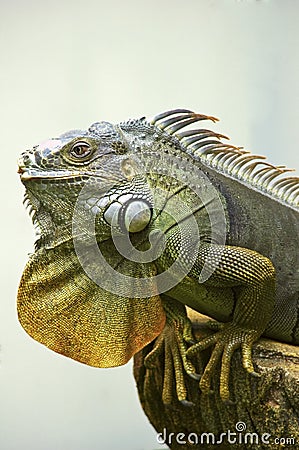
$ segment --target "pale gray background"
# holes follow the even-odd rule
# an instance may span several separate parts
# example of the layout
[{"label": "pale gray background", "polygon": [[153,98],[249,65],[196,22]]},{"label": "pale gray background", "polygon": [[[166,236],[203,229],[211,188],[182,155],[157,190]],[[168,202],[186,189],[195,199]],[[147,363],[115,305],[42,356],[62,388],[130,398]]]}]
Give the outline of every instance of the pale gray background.
[{"label": "pale gray background", "polygon": [[170,108],[184,107],[222,118],[216,129],[231,136],[233,143],[267,156],[270,161],[298,167],[297,138],[298,134],[299,18],[299,4],[296,0],[250,1],[193,0],[103,1],[41,1],[1,0],[0,5],[1,84],[1,251],[1,294],[0,359],[0,449],[5,450],[116,450],[152,450],[159,447],[153,430],[140,408],[130,365],[114,369],[96,369],[85,366],[51,352],[28,337],[17,322],[15,302],[17,287],[28,253],[33,250],[34,234],[29,217],[22,205],[23,189],[16,173],[16,158],[21,151],[49,137],[54,137],[69,129],[86,127],[94,121],[109,120],[113,122],[145,115],[149,116]]}]

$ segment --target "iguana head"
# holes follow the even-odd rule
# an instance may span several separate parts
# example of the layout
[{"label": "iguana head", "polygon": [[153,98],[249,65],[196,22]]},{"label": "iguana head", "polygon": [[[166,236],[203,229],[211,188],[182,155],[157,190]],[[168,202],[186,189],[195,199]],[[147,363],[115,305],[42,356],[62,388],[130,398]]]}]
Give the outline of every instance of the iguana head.
[{"label": "iguana head", "polygon": [[[57,138],[48,140],[21,155],[19,162],[19,171],[21,179],[26,188],[26,198],[30,204],[33,211],[33,221],[38,223],[44,241],[53,246],[59,242],[70,239],[70,232],[75,204],[82,217],[82,228],[89,215],[95,215],[97,219],[97,230],[102,239],[110,236],[110,228],[112,224],[126,227],[129,232],[136,232],[142,230],[150,222],[152,197],[145,178],[143,165],[134,151],[134,144],[127,141],[120,127],[106,122],[96,122],[86,131],[74,130],[64,134]],[[136,122],[136,129],[145,127],[141,120]],[[78,198],[84,187],[84,193]]]},{"label": "iguana head", "polygon": [[50,139],[42,143],[23,153],[19,161],[19,167],[21,175],[21,179],[24,183],[35,180],[55,181],[64,180],[74,185],[79,184],[81,180],[99,171],[103,177],[108,172],[102,169],[105,167],[109,170],[109,164],[111,159],[111,155],[122,155],[126,149],[126,144],[120,134],[112,124],[105,122],[100,122],[92,125],[87,131],[79,130],[73,130],[63,134],[57,138]]}]

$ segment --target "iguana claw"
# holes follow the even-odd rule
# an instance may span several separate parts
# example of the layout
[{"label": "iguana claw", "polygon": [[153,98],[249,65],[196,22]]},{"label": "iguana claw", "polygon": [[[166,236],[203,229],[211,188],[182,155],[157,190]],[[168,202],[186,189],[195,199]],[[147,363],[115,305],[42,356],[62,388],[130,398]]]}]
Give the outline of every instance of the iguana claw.
[{"label": "iguana claw", "polygon": [[244,369],[249,373],[255,376],[261,376],[254,370],[251,353],[253,343],[259,336],[259,332],[245,329],[237,325],[230,323],[223,326],[216,325],[220,331],[203,339],[191,347],[187,351],[187,356],[191,357],[213,345],[215,345],[208,363],[200,380],[199,385],[203,393],[208,394],[213,392],[210,388],[212,375],[217,369],[218,362],[221,360],[220,383],[220,396],[223,401],[229,402],[229,380],[231,361],[233,355],[236,349],[241,347],[242,355],[242,361]]},{"label": "iguana claw", "polygon": [[186,315],[184,306],[179,304],[178,308],[168,305],[163,305],[166,311],[167,321],[164,329],[155,342],[153,350],[147,355],[144,362],[147,369],[152,369],[156,367],[157,358],[164,352],[165,357],[163,386],[162,393],[162,399],[164,404],[168,404],[172,402],[173,398],[173,377],[175,384],[175,388],[178,400],[183,404],[187,406],[194,405],[187,400],[187,391],[184,379],[184,373],[187,373],[189,376],[198,381],[200,377],[196,372],[195,368],[186,355],[187,349],[187,343],[194,343],[194,339],[192,335],[191,323]]}]

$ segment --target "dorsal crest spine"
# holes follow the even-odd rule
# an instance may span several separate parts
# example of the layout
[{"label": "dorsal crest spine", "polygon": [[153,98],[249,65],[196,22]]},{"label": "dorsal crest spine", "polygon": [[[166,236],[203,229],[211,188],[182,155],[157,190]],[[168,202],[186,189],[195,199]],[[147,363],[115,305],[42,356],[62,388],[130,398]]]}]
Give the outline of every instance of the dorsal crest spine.
[{"label": "dorsal crest spine", "polygon": [[264,156],[254,155],[240,147],[235,146],[224,143],[221,139],[230,139],[223,135],[207,129],[188,129],[179,133],[178,131],[199,121],[208,120],[215,122],[219,120],[214,117],[196,113],[190,110],[184,109],[174,109],[157,115],[152,119],[150,123],[169,135],[176,137],[180,142],[182,150],[209,167],[244,183],[249,186],[273,197],[289,206],[298,208],[299,194],[299,177],[284,176],[284,173],[294,171],[284,166],[275,166],[266,161]]}]

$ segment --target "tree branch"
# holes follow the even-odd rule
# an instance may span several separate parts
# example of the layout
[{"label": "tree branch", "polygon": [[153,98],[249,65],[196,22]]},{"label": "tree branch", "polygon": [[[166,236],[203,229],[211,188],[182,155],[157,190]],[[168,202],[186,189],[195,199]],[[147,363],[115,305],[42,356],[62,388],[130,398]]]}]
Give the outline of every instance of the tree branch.
[{"label": "tree branch", "polygon": [[[262,338],[254,345],[253,356],[257,371],[261,374],[261,378],[252,377],[243,369],[240,352],[236,351],[232,361],[230,381],[230,390],[233,403],[228,405],[222,402],[219,396],[219,373],[213,377],[213,395],[202,395],[197,382],[185,374],[185,380],[188,392],[188,399],[195,405],[187,407],[178,402],[175,391],[173,389],[173,403],[167,406],[162,403],[163,354],[156,369],[146,370],[142,361],[152,348],[152,343],[136,355],[134,361],[134,374],[142,407],[154,427],[160,435],[160,442],[164,439],[166,444],[173,450],[191,449],[219,449],[240,448],[265,450],[287,448],[299,448],[299,347]],[[189,313],[194,329],[194,335],[198,339],[212,332],[206,327],[207,318],[189,309]],[[197,357],[196,367],[205,367],[211,351],[207,350]],[[217,439],[222,441],[215,445]],[[221,433],[227,433],[221,437]],[[213,445],[213,435],[215,440]]]}]

